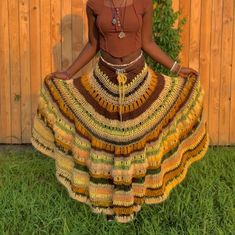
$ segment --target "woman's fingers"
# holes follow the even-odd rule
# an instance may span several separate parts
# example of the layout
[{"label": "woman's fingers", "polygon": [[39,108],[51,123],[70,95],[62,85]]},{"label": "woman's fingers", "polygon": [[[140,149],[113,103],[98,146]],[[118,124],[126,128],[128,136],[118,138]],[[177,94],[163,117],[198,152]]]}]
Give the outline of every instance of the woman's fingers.
[{"label": "woman's fingers", "polygon": [[49,75],[53,78],[55,78],[57,73],[58,72],[53,72]]},{"label": "woman's fingers", "polygon": [[190,69],[194,75],[195,74],[197,77],[199,75],[198,71],[195,70],[191,68]]},{"label": "woman's fingers", "polygon": [[64,80],[68,80],[67,76],[62,72],[54,72],[50,74],[52,78]]},{"label": "woman's fingers", "polygon": [[198,76],[199,74],[197,71],[191,68],[183,67],[180,72],[179,75],[184,78],[190,77],[193,76]]},{"label": "woman's fingers", "polygon": [[190,74],[180,73],[180,76],[184,78],[187,78],[189,75]]},{"label": "woman's fingers", "polygon": [[185,68],[182,72],[187,76],[199,76],[199,75],[198,71],[195,70],[191,68]]}]

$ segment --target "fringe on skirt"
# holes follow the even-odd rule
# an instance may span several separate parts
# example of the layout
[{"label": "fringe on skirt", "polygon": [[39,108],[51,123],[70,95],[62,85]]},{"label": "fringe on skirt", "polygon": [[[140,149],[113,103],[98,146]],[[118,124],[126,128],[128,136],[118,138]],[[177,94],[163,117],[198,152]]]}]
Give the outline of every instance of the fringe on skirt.
[{"label": "fringe on skirt", "polygon": [[117,80],[117,74],[108,66],[100,58],[90,73],[85,73],[71,82],[52,78],[48,74],[45,78],[40,91],[37,110],[34,120],[31,140],[32,144],[38,151],[55,160],[56,168],[56,176],[58,180],[67,190],[70,197],[78,201],[89,205],[93,212],[115,215],[115,220],[121,223],[125,223],[133,220],[143,204],[161,203],[166,200],[171,190],[185,178],[189,167],[193,163],[203,158],[207,151],[209,143],[209,136],[203,110],[204,91],[201,86],[199,77],[193,77],[185,78],[168,76],[155,71],[142,59],[128,70],[126,83],[122,86],[125,90],[125,96],[122,100],[121,121],[120,117],[120,85]]}]

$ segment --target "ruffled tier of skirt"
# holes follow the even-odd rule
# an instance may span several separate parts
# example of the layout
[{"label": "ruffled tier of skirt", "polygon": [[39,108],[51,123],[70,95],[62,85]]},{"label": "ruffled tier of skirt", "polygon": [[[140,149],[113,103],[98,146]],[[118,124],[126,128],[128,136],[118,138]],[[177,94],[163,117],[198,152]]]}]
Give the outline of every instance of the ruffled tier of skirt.
[{"label": "ruffled tier of skirt", "polygon": [[199,77],[191,77],[187,78],[173,77],[158,73],[152,69],[144,62],[139,67],[132,70],[125,86],[125,98],[123,102],[122,121],[120,121],[119,104],[119,94],[120,88],[115,79],[115,75],[99,60],[90,73],[85,73],[72,81],[65,81],[46,76],[42,85],[38,102],[37,113],[34,118],[31,141],[33,146],[39,151],[55,160],[56,168],[56,176],[58,180],[67,190],[70,197],[80,202],[88,204],[94,213],[114,214],[117,222],[125,223],[133,220],[143,204],[161,203],[167,198],[171,190],[185,178],[189,167],[193,163],[203,158],[207,151],[209,143],[209,136],[203,110],[204,91],[201,86]]}]

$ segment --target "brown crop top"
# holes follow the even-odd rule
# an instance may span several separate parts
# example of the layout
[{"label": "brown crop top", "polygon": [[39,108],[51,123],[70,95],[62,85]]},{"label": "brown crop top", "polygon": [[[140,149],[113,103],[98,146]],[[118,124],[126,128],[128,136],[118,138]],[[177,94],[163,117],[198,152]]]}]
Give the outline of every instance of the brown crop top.
[{"label": "brown crop top", "polygon": [[[119,38],[118,35],[119,32],[115,31],[115,25],[112,24],[112,10],[114,10],[112,5],[112,0],[87,0],[87,5],[91,8],[93,12],[96,17],[96,25],[98,29],[99,33],[99,47],[109,53],[115,57],[122,57],[127,55],[141,48],[141,39],[142,19],[143,15],[149,4],[152,4],[152,0],[133,0],[127,1],[126,9],[123,29],[126,34],[125,38]],[[121,16],[121,25],[122,23],[123,15],[125,7],[119,7],[120,12]]]}]

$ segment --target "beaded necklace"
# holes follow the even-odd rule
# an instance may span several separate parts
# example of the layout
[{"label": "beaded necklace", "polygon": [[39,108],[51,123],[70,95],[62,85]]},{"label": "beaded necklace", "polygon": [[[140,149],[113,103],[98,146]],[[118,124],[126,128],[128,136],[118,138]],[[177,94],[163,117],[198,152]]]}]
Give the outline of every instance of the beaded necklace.
[{"label": "beaded necklace", "polygon": [[[115,10],[113,11],[112,24],[116,26],[116,31],[117,29],[117,27],[121,27],[121,30],[119,34],[118,35],[119,38],[122,38],[126,36],[125,32],[124,31],[124,23],[126,8],[126,3],[127,1],[125,0],[125,7],[122,21],[122,25],[121,26],[120,17],[120,13],[119,9],[115,6],[114,1],[112,0],[112,4],[113,4]],[[115,15],[114,13],[115,11]],[[116,18],[115,16],[116,14]]]}]

